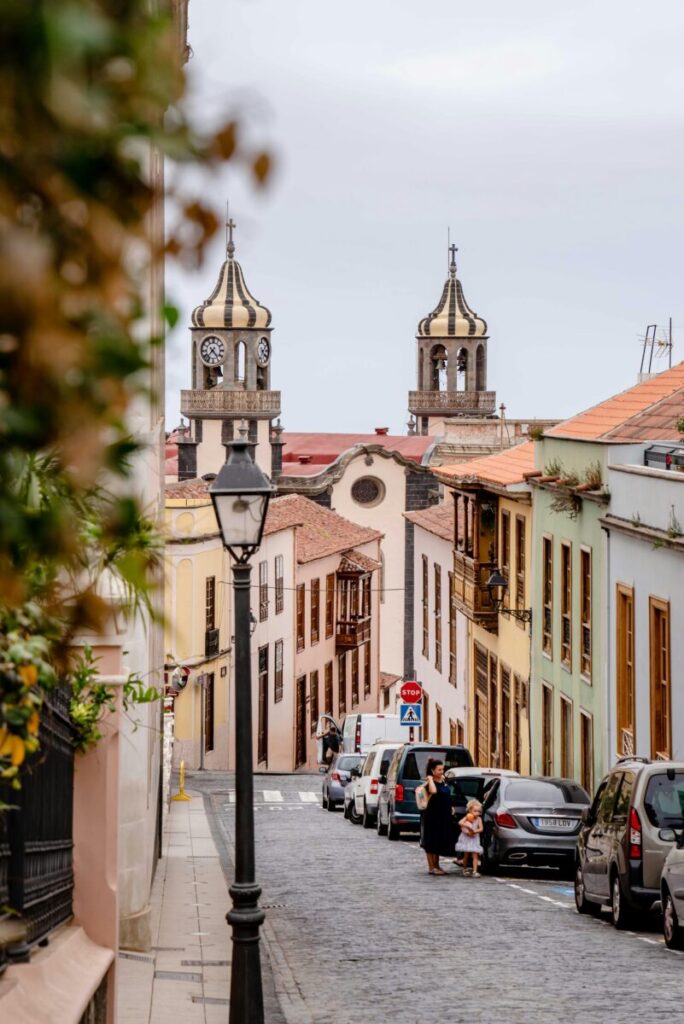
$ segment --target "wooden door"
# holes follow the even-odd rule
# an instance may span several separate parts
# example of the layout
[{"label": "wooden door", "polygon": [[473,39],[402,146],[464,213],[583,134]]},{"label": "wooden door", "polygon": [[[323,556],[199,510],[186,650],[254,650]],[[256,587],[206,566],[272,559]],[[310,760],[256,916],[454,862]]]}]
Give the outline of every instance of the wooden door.
[{"label": "wooden door", "polygon": [[295,768],[303,765],[306,761],[306,676],[302,676],[297,679],[296,686],[296,735]]}]

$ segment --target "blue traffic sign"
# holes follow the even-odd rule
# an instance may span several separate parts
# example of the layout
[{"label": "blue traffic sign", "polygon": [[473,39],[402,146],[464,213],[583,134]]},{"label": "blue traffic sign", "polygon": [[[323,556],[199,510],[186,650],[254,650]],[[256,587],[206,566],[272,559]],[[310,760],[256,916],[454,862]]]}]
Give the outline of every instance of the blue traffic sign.
[{"label": "blue traffic sign", "polygon": [[422,726],[422,703],[412,704],[406,704],[402,703],[400,706],[400,724],[404,726]]}]

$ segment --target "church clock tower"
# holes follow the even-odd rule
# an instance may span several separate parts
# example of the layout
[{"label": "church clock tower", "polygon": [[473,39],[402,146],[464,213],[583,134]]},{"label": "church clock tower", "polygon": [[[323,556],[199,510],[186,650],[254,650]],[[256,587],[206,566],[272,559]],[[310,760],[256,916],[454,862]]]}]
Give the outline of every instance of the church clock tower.
[{"label": "church clock tower", "polygon": [[238,435],[240,424],[244,419],[248,427],[248,436],[255,444],[255,460],[267,474],[272,475],[271,423],[280,413],[280,392],[271,390],[271,312],[248,291],[241,265],[234,259],[233,220],[227,222],[227,255],[212,295],[193,311],[191,331],[192,388],[181,392],[181,412],[192,422],[192,436],[179,447],[179,479],[188,479],[218,472],[226,458],[226,444]]},{"label": "church clock tower", "polygon": [[443,421],[457,417],[479,418],[495,415],[496,393],[487,390],[487,323],[468,306],[458,277],[455,256],[457,249],[455,245],[450,245],[449,273],[439,303],[433,311],[419,322],[417,334],[417,390],[409,393],[409,410],[415,419],[414,429],[420,434],[441,433]]}]

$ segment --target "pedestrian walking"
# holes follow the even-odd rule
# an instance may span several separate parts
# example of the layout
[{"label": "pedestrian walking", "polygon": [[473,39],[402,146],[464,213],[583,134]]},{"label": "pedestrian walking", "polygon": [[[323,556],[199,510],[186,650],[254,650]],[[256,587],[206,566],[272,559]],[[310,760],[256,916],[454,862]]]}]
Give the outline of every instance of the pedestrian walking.
[{"label": "pedestrian walking", "polygon": [[341,741],[339,733],[335,725],[330,722],[328,732],[324,734],[322,738],[323,742],[323,755],[326,763],[330,764],[335,754],[339,753],[341,745]]},{"label": "pedestrian walking", "polygon": [[445,767],[443,762],[435,758],[428,760],[426,771],[426,779],[423,787],[426,801],[424,808],[421,813],[421,845],[425,851],[427,860],[429,873],[433,875],[444,875],[448,874],[439,865],[440,856],[452,856],[454,851],[451,798],[450,787],[444,780]]},{"label": "pedestrian walking", "polygon": [[[484,852],[479,838],[483,830],[482,815],[482,805],[478,800],[472,799],[467,803],[467,813],[459,822],[461,833],[456,845],[456,850],[463,853],[463,872],[464,876],[480,877],[479,869],[479,857]],[[468,860],[472,858],[472,870],[468,865]]]}]

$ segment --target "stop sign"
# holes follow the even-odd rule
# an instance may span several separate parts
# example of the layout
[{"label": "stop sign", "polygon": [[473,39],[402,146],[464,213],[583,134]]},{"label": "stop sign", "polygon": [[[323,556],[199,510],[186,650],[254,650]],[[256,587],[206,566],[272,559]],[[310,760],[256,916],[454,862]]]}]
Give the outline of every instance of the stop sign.
[{"label": "stop sign", "polygon": [[400,688],[400,694],[402,702],[409,704],[414,704],[420,702],[422,697],[422,686],[416,681],[405,681]]}]

